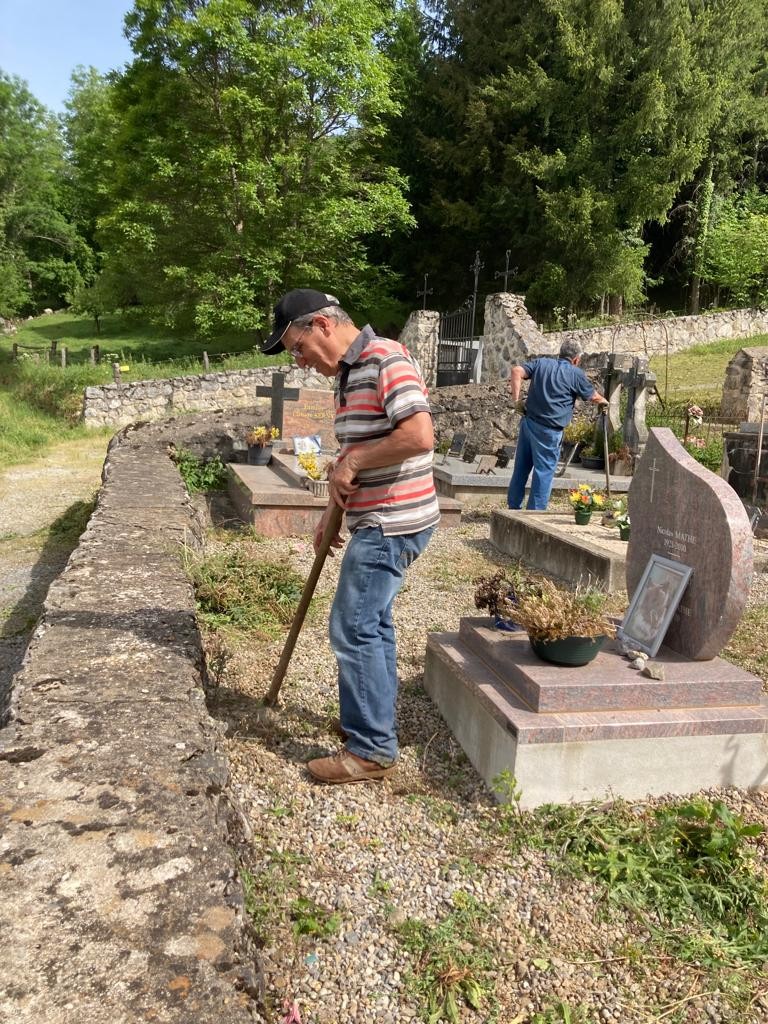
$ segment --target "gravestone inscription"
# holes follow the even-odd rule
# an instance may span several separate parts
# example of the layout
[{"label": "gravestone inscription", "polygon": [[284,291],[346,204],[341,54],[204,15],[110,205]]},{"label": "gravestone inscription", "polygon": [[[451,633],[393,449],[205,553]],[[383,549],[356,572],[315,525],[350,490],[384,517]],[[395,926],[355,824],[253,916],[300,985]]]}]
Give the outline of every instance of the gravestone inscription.
[{"label": "gravestone inscription", "polygon": [[626,562],[627,590],[632,597],[650,557],[654,553],[691,567],[693,573],[663,642],[670,649],[695,660],[706,660],[716,657],[725,645],[738,624],[746,603],[751,578],[753,557],[752,530],[742,503],[727,483],[691,458],[669,428],[653,428],[631,484],[628,496],[632,527]]},{"label": "gravestone inscription", "polygon": [[334,430],[334,422],[335,414],[333,393],[329,390],[301,388],[296,403],[285,409],[283,435],[288,441],[293,437],[303,437],[320,434],[322,447],[326,451],[335,449],[337,445]]}]

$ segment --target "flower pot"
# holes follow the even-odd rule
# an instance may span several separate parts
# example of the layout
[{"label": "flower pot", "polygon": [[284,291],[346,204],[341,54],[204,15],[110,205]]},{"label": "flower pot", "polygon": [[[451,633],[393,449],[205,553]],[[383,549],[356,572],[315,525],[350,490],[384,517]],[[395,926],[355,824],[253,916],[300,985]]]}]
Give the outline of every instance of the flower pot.
[{"label": "flower pot", "polygon": [[625,525],[619,524],[619,533],[621,541],[629,541],[630,537],[630,525]]},{"label": "flower pot", "polygon": [[511,620],[497,615],[493,617],[494,627],[498,630],[504,632],[512,632],[521,631],[523,628]]},{"label": "flower pot", "polygon": [[592,507],[587,507],[585,508],[578,508],[574,509],[574,517],[576,525],[588,525],[590,521],[592,513]]},{"label": "flower pot", "polygon": [[585,469],[602,470],[605,468],[605,459],[595,456],[589,456],[581,455],[581,464]]},{"label": "flower pot", "polygon": [[576,449],[573,456],[571,460],[571,464],[582,464],[582,451],[586,446],[584,441],[580,441],[576,443]]},{"label": "flower pot", "polygon": [[568,666],[582,666],[587,664],[595,658],[601,649],[606,638],[604,634],[596,637],[569,637],[557,640],[546,641],[530,639],[531,646],[535,653],[544,660],[554,664]]},{"label": "flower pot", "polygon": [[314,480],[316,479],[307,478],[305,484],[308,490],[316,497],[329,497],[329,481],[326,479]]},{"label": "flower pot", "polygon": [[271,459],[273,446],[271,445],[249,445],[247,453],[247,464],[252,465],[268,465]]}]

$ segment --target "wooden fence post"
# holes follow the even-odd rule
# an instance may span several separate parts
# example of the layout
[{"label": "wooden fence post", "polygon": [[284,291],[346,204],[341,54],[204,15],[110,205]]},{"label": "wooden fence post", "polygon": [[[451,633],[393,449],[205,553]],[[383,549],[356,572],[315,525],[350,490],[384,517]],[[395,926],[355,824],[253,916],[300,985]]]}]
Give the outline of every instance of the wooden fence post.
[{"label": "wooden fence post", "polygon": [[93,365],[100,363],[100,354],[98,345],[95,345],[90,348],[90,363]]},{"label": "wooden fence post", "polygon": [[61,365],[62,369],[66,369],[67,363],[67,351],[66,346],[62,346],[60,351],[60,355]]},{"label": "wooden fence post", "polygon": [[18,361],[18,343],[14,342],[12,345],[12,359],[14,362]]},{"label": "wooden fence post", "polygon": [[53,362],[55,359],[57,348],[57,341],[52,339],[51,343],[49,357],[49,362]]},{"label": "wooden fence post", "polygon": [[119,384],[121,383],[121,377],[120,364],[117,362],[113,362],[112,367],[113,377],[114,383]]},{"label": "wooden fence post", "polygon": [[209,368],[209,358],[207,352],[203,351],[202,357],[203,361],[203,364],[205,372],[208,372]]}]

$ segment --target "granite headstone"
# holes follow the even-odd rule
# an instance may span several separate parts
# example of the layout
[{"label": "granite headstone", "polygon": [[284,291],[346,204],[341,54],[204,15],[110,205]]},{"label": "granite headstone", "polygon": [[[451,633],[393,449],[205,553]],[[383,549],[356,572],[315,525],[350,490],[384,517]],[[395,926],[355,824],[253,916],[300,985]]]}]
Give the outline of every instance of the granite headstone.
[{"label": "granite headstone", "polygon": [[334,450],[337,446],[334,430],[334,422],[335,414],[333,393],[329,390],[302,388],[299,393],[298,401],[285,408],[283,422],[283,437],[289,442],[293,436],[303,437],[317,434],[321,436],[323,450]]},{"label": "granite headstone", "polygon": [[631,484],[628,497],[632,525],[626,563],[627,589],[631,598],[637,586],[650,556],[655,553],[690,566],[693,574],[667,632],[664,644],[670,649],[695,660],[707,660],[717,656],[735,630],[746,604],[752,572],[753,554],[752,532],[747,514],[737,495],[725,481],[699,464],[683,447],[669,428],[653,428]]}]

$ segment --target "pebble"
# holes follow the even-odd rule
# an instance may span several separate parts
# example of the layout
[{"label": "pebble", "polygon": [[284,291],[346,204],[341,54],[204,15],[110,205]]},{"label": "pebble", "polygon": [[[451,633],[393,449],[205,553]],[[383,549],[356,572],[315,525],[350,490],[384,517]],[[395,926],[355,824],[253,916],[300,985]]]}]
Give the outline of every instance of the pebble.
[{"label": "pebble", "polygon": [[649,661],[641,671],[641,675],[657,680],[665,680],[665,670],[664,665],[658,662],[653,662]]}]

